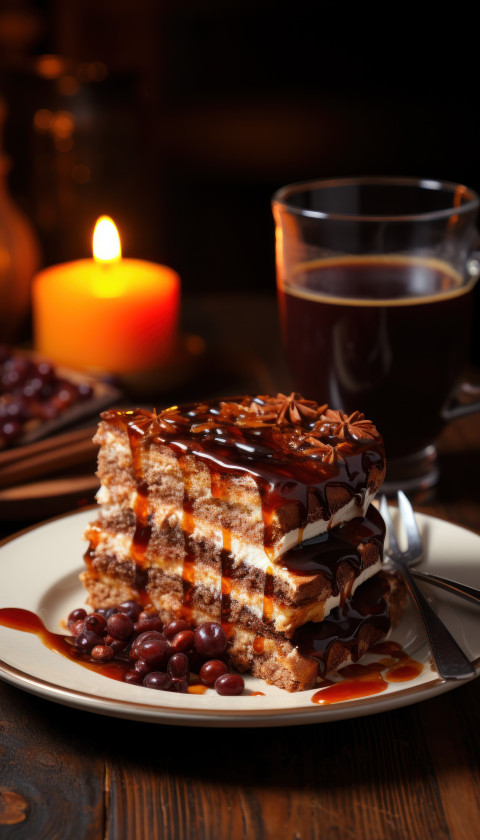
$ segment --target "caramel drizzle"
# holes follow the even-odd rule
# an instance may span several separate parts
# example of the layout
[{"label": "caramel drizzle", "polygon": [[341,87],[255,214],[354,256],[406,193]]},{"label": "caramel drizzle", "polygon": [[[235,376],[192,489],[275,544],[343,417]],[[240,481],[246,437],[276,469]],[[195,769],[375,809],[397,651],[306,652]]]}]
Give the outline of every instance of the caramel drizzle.
[{"label": "caramel drizzle", "polygon": [[98,574],[93,566],[93,562],[95,558],[95,547],[91,543],[84,554],[84,561],[88,571],[91,576],[98,579]]},{"label": "caramel drizzle", "polygon": [[132,552],[136,567],[143,570],[147,564],[147,552],[152,533],[152,527],[149,521],[149,506],[146,488],[140,482],[137,486],[137,493],[134,505],[134,511],[136,519],[136,524],[132,544]]},{"label": "caramel drizzle", "polygon": [[[274,591],[273,570],[270,565],[265,572],[263,599],[262,624],[271,626],[273,618],[273,601]],[[265,638],[259,634],[254,640],[252,646],[255,654],[260,655],[264,653],[265,647]]]},{"label": "caramel drizzle", "polygon": [[98,573],[93,564],[96,554],[96,549],[98,545],[100,537],[100,530],[98,524],[91,524],[88,532],[89,540],[89,545],[84,554],[84,561],[88,571],[92,578],[98,579]]},{"label": "caramel drizzle", "polygon": [[214,498],[220,499],[224,498],[225,494],[224,489],[224,478],[219,471],[215,470],[213,467],[210,469],[211,485],[211,493]]},{"label": "caramel drizzle", "polygon": [[273,617],[273,569],[269,566],[265,573],[265,578],[263,598],[263,607],[262,622],[265,624],[271,624]]},{"label": "caramel drizzle", "polygon": [[226,528],[222,528],[223,540],[223,549],[221,553],[221,594],[220,617],[220,622],[228,638],[231,634],[233,629],[233,625],[231,621],[231,601],[232,583],[234,575],[233,562],[233,558],[231,552],[231,531]]},{"label": "caramel drizzle", "polygon": [[146,423],[144,417],[137,423],[129,423],[127,429],[132,459],[132,464],[136,485],[136,494],[133,506],[133,511],[135,515],[135,527],[132,539],[130,554],[135,566],[135,574],[133,587],[138,598],[144,606],[149,602],[147,587],[148,579],[147,569],[148,563],[147,554],[152,532],[148,495],[148,487],[143,478],[141,453],[141,445],[146,429]]},{"label": "caramel drizzle", "polygon": [[193,599],[195,584],[195,559],[191,537],[193,533],[194,527],[193,505],[188,496],[187,488],[185,486],[185,493],[183,505],[182,529],[183,531],[185,544],[182,574],[182,586],[183,590],[182,603],[182,618],[191,622],[193,615]]},{"label": "caramel drizzle", "polygon": [[256,654],[259,655],[264,653],[265,645],[265,641],[264,637],[260,636],[256,636],[253,642],[253,649]]},{"label": "caramel drizzle", "polygon": [[144,430],[141,423],[129,423],[127,428],[132,458],[132,463],[136,484],[136,495],[133,507],[136,521],[135,530],[133,536],[131,554],[136,566],[143,570],[147,564],[147,552],[152,533],[152,527],[149,521],[148,487],[143,479],[141,456],[141,444],[144,434]]},{"label": "caramel drizzle", "polygon": [[274,521],[276,512],[274,508],[270,509],[263,505],[262,506],[262,516],[264,524],[264,550],[268,560],[273,561],[275,550],[272,544],[272,528]]}]

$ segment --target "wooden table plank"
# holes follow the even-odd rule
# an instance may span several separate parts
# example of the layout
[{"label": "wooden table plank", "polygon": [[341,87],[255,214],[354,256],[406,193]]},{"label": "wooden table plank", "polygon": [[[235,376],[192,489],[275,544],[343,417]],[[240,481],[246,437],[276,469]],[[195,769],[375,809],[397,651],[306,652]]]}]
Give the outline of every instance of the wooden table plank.
[{"label": "wooden table plank", "polygon": [[2,683],[1,688],[0,761],[0,801],[9,801],[8,792],[12,792],[25,803],[24,815],[18,807],[18,821],[9,821],[10,808],[0,808],[0,838],[11,837],[17,840],[56,840],[61,838],[103,840],[104,810],[103,778],[104,762],[89,734],[90,715],[50,703]]},{"label": "wooden table plank", "polygon": [[432,766],[446,818],[452,837],[456,840],[465,840],[478,835],[480,819],[480,687],[477,681],[440,698],[436,698],[420,706],[423,733],[432,759]]},{"label": "wooden table plank", "polygon": [[[429,750],[423,735],[423,719],[418,706],[358,720],[294,728],[245,731],[236,730],[178,729],[167,727],[150,728],[145,724],[123,724],[122,749],[109,755],[110,790],[107,838],[149,838],[155,836],[176,840],[180,838],[236,840],[247,836],[271,840],[280,837],[354,837],[360,840],[380,840],[384,838],[451,838]],[[118,724],[108,721],[108,728]]]}]

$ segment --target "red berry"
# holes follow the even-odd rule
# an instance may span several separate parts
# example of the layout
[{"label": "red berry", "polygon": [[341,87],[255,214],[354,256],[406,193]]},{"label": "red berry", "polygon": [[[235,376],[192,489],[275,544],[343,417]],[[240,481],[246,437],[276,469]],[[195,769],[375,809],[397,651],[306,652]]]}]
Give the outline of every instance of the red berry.
[{"label": "red berry", "polygon": [[209,657],[217,657],[221,655],[225,652],[227,645],[227,639],[224,631],[220,624],[213,622],[207,622],[202,624],[195,630],[194,639],[194,643],[197,650],[201,655]]},{"label": "red berry", "polygon": [[77,608],[70,612],[68,616],[67,622],[67,626],[70,627],[70,625],[79,620],[84,619],[87,615],[86,609],[81,608]]},{"label": "red berry", "polygon": [[155,666],[151,665],[141,658],[140,658],[135,661],[134,670],[138,673],[144,676],[149,673]]},{"label": "red berry", "polygon": [[234,674],[224,674],[215,680],[215,689],[219,695],[231,696],[242,695],[244,688],[244,680],[240,675]]},{"label": "red berry", "polygon": [[143,678],[143,685],[146,687],[155,689],[168,691],[172,684],[172,677],[163,671],[152,671]]},{"label": "red berry", "polygon": [[139,619],[149,618],[154,617],[159,617],[159,613],[152,604],[150,604],[145,606],[142,610],[139,615]]},{"label": "red berry", "polygon": [[98,634],[101,635],[106,632],[107,626],[107,621],[105,617],[97,613],[93,613],[85,617],[84,622],[84,626],[86,630],[89,630]]},{"label": "red berry", "polygon": [[77,637],[79,634],[83,632],[84,628],[84,620],[80,619],[76,621],[69,627],[69,628],[73,636]]},{"label": "red berry", "polygon": [[97,645],[92,648],[90,655],[95,661],[104,662],[110,661],[114,657],[115,653],[111,646],[105,645]]},{"label": "red berry", "polygon": [[203,664],[207,661],[205,657],[202,656],[194,649],[188,652],[188,656],[190,664],[190,668],[193,673],[199,674],[201,668]]},{"label": "red berry", "polygon": [[139,658],[145,659],[146,663],[160,665],[165,663],[168,659],[169,646],[165,639],[144,639],[138,647]]},{"label": "red berry", "polygon": [[182,630],[175,635],[171,640],[171,646],[175,652],[183,652],[192,649],[194,640],[194,634],[192,630]]},{"label": "red berry", "polygon": [[167,639],[171,639],[178,633],[184,630],[191,630],[191,625],[185,620],[180,619],[172,621],[165,625],[164,630],[164,634]]},{"label": "red berry", "polygon": [[139,648],[142,642],[148,639],[159,639],[163,640],[164,638],[160,632],[155,630],[146,631],[137,636],[132,643],[129,655],[130,659],[134,660],[140,657]]},{"label": "red berry", "polygon": [[228,669],[227,665],[224,661],[211,659],[204,663],[201,668],[198,676],[203,685],[210,686],[214,685],[217,679],[221,676],[228,673]]},{"label": "red berry", "polygon": [[20,435],[22,431],[22,427],[19,421],[14,419],[4,421],[0,427],[0,436],[4,438],[7,441],[12,441]]},{"label": "red berry", "polygon": [[[116,639],[112,639],[114,640],[108,642],[109,645],[115,653],[123,652],[127,647],[129,643],[128,640]],[[106,636],[102,641],[106,642]]]},{"label": "red berry", "polygon": [[39,361],[37,365],[36,375],[45,383],[51,383],[55,378],[55,371],[52,365],[47,361]]},{"label": "red berry", "polygon": [[139,616],[142,611],[142,607],[139,603],[132,600],[128,600],[120,604],[119,607],[120,612],[125,613],[129,616],[132,622],[136,622]]},{"label": "red berry", "polygon": [[162,631],[163,627],[163,623],[161,619],[157,616],[148,616],[141,618],[142,614],[141,613],[134,626],[135,633],[140,633],[145,632],[149,630],[153,630]]},{"label": "red berry", "polygon": [[167,669],[168,673],[173,677],[183,679],[188,679],[190,671],[190,665],[188,657],[184,653],[176,653],[171,656],[168,662]]},{"label": "red berry", "polygon": [[134,626],[130,617],[126,613],[118,612],[109,617],[107,623],[108,631],[114,638],[123,640],[128,639],[131,637],[134,631]]},{"label": "red berry", "polygon": [[188,684],[186,680],[182,679],[172,678],[172,683],[169,691],[175,692],[182,693],[188,693]]},{"label": "red berry", "polygon": [[125,673],[124,677],[124,681],[130,684],[141,685],[143,680],[143,676],[136,671],[132,669]]},{"label": "red berry", "polygon": [[103,639],[96,634],[89,631],[83,630],[75,639],[74,646],[82,653],[90,653],[93,648],[97,645],[103,645]]}]

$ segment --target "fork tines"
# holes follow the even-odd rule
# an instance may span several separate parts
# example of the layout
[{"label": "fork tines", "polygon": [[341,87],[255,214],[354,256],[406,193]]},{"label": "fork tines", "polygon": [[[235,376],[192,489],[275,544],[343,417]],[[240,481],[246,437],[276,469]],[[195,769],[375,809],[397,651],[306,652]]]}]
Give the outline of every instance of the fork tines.
[{"label": "fork tines", "polygon": [[[402,491],[398,491],[397,495],[400,517],[404,527],[407,539],[408,549],[408,555],[412,558],[419,559],[423,552],[422,542],[413,509],[410,502],[406,496]],[[380,499],[379,509],[386,526],[390,551],[399,554],[401,553],[392,520],[386,496],[382,495]]]}]

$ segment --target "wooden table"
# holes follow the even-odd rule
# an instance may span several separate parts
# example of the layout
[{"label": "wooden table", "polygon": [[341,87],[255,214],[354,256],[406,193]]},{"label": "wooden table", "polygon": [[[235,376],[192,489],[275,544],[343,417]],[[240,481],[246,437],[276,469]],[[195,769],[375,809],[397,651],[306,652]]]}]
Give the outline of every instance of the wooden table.
[{"label": "wooden table", "polygon": [[[436,698],[398,710],[347,721],[291,727],[246,730],[178,727],[134,722],[99,716],[50,703],[0,682],[0,838],[19,840],[145,840],[238,840],[246,838],[298,840],[354,838],[358,840],[389,838],[396,840],[472,840],[480,835],[480,684],[478,680]],[[476,416],[453,422],[442,437],[440,446],[442,477],[435,497],[418,508],[480,531],[480,424]]]}]

